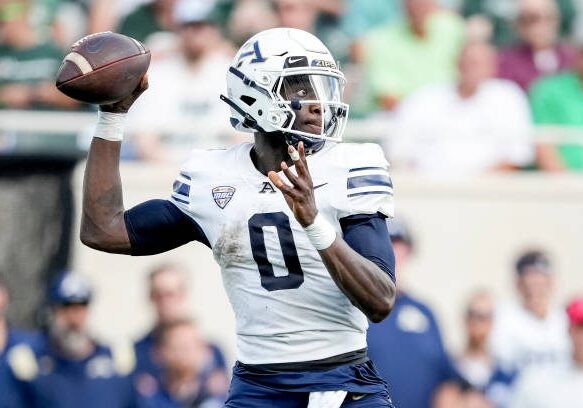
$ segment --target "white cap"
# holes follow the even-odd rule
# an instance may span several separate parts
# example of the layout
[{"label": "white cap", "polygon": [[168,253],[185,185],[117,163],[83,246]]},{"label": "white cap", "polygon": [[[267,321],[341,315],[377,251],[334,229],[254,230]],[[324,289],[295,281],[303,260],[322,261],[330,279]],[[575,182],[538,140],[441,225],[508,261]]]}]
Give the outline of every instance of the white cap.
[{"label": "white cap", "polygon": [[178,0],[175,5],[174,10],[174,20],[180,24],[184,24],[202,22],[210,21],[209,17],[210,17],[216,3],[216,0]]}]

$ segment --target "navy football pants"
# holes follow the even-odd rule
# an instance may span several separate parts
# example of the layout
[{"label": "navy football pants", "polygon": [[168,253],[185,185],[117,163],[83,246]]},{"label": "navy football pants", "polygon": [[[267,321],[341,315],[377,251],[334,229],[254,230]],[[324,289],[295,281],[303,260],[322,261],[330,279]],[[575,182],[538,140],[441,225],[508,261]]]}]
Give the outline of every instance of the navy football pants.
[{"label": "navy football pants", "polygon": [[352,366],[342,366],[332,370],[316,372],[260,372],[247,369],[239,364],[234,367],[228,399],[224,407],[233,408],[307,408],[310,391],[339,390],[347,390],[348,394],[342,406],[344,408],[393,408],[386,385],[380,378],[372,362],[368,362]]}]

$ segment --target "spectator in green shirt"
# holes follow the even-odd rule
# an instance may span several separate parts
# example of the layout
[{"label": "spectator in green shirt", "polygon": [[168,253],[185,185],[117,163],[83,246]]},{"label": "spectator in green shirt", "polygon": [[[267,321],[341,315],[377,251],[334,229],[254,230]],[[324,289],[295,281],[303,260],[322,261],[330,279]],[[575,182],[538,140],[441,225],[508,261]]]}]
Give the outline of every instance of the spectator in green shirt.
[{"label": "spectator in green shirt", "polygon": [[458,15],[440,8],[435,0],[404,0],[403,7],[406,16],[402,20],[376,29],[367,34],[362,41],[362,61],[369,90],[376,106],[381,109],[392,110],[404,96],[425,85],[454,79],[456,70],[456,59],[463,41],[464,29],[463,21]]},{"label": "spectator in green shirt", "polygon": [[11,109],[69,108],[78,106],[78,103],[59,92],[54,85],[54,78],[62,59],[62,54],[53,44],[40,42],[29,19],[29,4],[23,0],[0,3],[0,108]]},{"label": "spectator in green shirt", "polygon": [[371,29],[392,22],[401,16],[401,9],[399,1],[373,0],[345,0],[345,9],[341,18],[341,23],[344,30],[353,38],[357,38],[364,34]]},{"label": "spectator in green shirt", "polygon": [[172,31],[173,27],[173,11],[176,0],[155,0],[151,2],[141,5],[123,19],[119,25],[118,32],[136,39],[142,42],[146,42],[149,36],[157,32],[164,31]]},{"label": "spectator in green shirt", "polygon": [[538,80],[531,88],[530,99],[534,120],[537,125],[557,125],[575,128],[580,130],[579,137],[579,143],[559,143],[556,147],[542,146],[539,150],[539,167],[549,171],[566,170],[583,171],[583,43],[578,50],[578,56],[573,70]]}]

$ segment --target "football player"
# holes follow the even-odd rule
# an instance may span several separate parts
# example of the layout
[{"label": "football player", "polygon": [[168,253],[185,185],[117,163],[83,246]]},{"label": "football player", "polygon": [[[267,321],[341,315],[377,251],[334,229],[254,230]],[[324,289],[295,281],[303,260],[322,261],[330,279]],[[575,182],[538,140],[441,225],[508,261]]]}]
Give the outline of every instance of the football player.
[{"label": "football player", "polygon": [[392,186],[383,152],[376,144],[339,144],[346,124],[348,107],[342,100],[344,77],[327,48],[314,36],[301,30],[278,28],[259,33],[246,42],[237,53],[227,73],[228,96],[220,96],[232,108],[231,123],[237,130],[254,133],[254,143],[243,143],[224,150],[194,151],[177,176],[170,199],[149,201],[124,211],[119,170],[119,156],[125,112],[147,87],[146,79],[130,97],[113,105],[101,106],[97,128],[92,142],[85,171],[81,239],[86,245],[103,251],[135,255],[156,254],[196,240],[209,247],[222,270],[223,283],[236,316],[237,356],[227,407],[392,407],[386,386],[367,357],[366,342],[367,318],[377,323],[389,315],[395,301],[394,258],[385,219],[393,215]]}]

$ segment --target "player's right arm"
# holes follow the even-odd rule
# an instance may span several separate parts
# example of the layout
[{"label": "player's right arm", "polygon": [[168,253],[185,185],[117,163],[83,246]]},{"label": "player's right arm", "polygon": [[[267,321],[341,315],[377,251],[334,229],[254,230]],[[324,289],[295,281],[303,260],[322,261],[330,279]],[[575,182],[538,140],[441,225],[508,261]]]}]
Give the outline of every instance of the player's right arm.
[{"label": "player's right arm", "polygon": [[[112,141],[94,137],[89,150],[84,177],[81,226],[80,237],[83,243],[92,248],[108,252],[129,254],[131,250],[131,245],[124,219],[124,211],[121,178],[119,168],[121,141]],[[126,114],[137,99],[148,87],[147,77],[144,77],[137,89],[123,100],[113,104],[100,106],[100,111],[121,114]]]},{"label": "player's right arm", "polygon": [[[164,252],[194,240],[209,244],[199,225],[168,200],[150,200],[124,211],[122,188],[119,165],[121,142],[94,137],[89,150],[84,180],[80,238],[84,244],[95,249],[107,252],[136,255],[148,255]],[[134,101],[148,88],[147,80],[145,78],[135,92],[119,103],[100,107],[100,111],[114,113],[127,113]]]},{"label": "player's right arm", "polygon": [[102,139],[94,138],[89,151],[84,177],[82,211],[80,238],[85,245],[95,249],[108,252],[130,254],[131,246],[124,219],[124,211],[121,180],[119,170],[119,162],[121,142],[115,142]]}]

